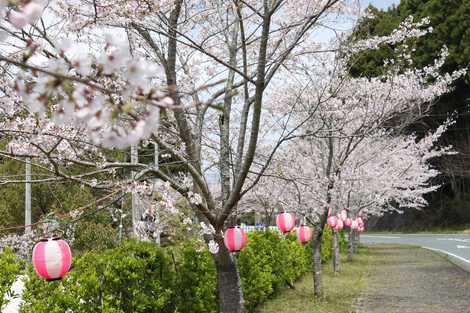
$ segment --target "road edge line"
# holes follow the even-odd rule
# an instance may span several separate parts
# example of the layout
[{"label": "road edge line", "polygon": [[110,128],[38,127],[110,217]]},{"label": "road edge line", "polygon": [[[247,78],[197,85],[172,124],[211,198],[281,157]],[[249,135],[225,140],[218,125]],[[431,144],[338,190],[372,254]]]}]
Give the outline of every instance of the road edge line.
[{"label": "road edge line", "polygon": [[468,260],[464,258],[449,252],[440,249],[434,248],[423,246],[421,247],[425,249],[426,249],[443,253],[453,257],[459,260],[467,263],[470,264],[470,260]]}]

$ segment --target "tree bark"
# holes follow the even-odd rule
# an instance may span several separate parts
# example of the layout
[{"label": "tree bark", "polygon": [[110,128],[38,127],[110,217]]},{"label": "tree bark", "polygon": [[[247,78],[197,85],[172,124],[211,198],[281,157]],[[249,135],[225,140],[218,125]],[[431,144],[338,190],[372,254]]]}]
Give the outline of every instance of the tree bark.
[{"label": "tree bark", "polygon": [[355,231],[354,229],[353,234],[353,253],[357,253],[358,246],[359,240],[359,235],[356,229]]},{"label": "tree bark", "polygon": [[332,259],[334,272],[335,274],[339,274],[341,269],[340,267],[341,263],[340,256],[340,252],[338,238],[338,232],[334,229],[333,228],[332,241]]},{"label": "tree bark", "polygon": [[217,271],[218,285],[219,313],[244,313],[244,306],[243,293],[240,284],[240,279],[235,257],[227,250],[223,242],[219,241],[219,252],[214,257]]},{"label": "tree bark", "polygon": [[322,234],[323,234],[322,230],[316,230],[315,233],[314,240],[312,240],[312,259],[314,287],[314,294],[316,297],[320,297],[323,295],[322,280],[322,275],[321,252],[321,248]]},{"label": "tree bark", "polygon": [[348,255],[347,260],[348,262],[352,262],[353,261],[354,247],[354,231],[351,229],[348,234]]}]

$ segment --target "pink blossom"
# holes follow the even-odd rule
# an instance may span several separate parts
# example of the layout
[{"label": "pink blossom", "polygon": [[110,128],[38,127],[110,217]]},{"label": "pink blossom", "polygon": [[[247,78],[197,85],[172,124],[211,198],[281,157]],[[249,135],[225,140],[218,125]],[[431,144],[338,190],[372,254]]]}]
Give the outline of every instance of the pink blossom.
[{"label": "pink blossom", "polygon": [[26,17],[28,21],[28,23],[33,24],[40,18],[42,14],[44,9],[43,5],[42,5],[35,1],[31,1],[22,8],[22,11]]},{"label": "pink blossom", "polygon": [[29,22],[28,17],[23,13],[15,11],[16,10],[11,10],[9,13],[8,17],[10,22],[11,23],[16,27],[19,29],[21,29],[30,23]]}]

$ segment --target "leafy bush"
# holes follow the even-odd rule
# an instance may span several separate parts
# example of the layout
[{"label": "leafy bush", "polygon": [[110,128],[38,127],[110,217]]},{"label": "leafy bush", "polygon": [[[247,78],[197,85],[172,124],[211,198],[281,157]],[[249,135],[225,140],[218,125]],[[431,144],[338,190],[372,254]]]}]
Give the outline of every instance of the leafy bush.
[{"label": "leafy bush", "polygon": [[322,263],[326,263],[328,261],[332,258],[332,253],[331,249],[332,245],[332,230],[330,227],[326,226],[325,227],[323,231],[321,249],[321,257]]},{"label": "leafy bush", "polygon": [[271,238],[277,235],[273,233],[254,232],[249,234],[249,242],[245,249],[240,254],[237,261],[241,280],[241,285],[244,295],[245,304],[248,310],[252,310],[258,304],[264,301],[273,293],[277,278],[274,273],[272,263],[276,257],[275,252],[280,252],[273,249]]},{"label": "leafy bush", "polygon": [[[332,240],[333,236],[331,227],[326,226],[324,229],[322,237],[321,253],[321,257],[322,263],[325,263],[332,259]],[[338,242],[340,249],[341,252],[346,253],[347,251],[347,242],[344,230],[338,233]]]},{"label": "leafy bush", "polygon": [[346,233],[344,230],[338,233],[338,241],[341,253],[342,252],[347,254],[348,244],[346,237]]},{"label": "leafy bush", "polygon": [[256,306],[264,301],[279,288],[287,284],[291,284],[309,269],[310,259],[306,249],[293,236],[289,235],[284,239],[278,233],[272,232],[255,232],[249,234],[249,242],[247,246],[240,254],[238,258],[238,263],[245,302],[246,309],[250,312],[254,312]]},{"label": "leafy bush", "polygon": [[21,264],[20,262],[13,252],[9,249],[6,249],[0,253],[0,274],[1,272],[0,279],[0,308],[5,304],[3,295],[7,294],[9,291],[11,286],[20,272]]},{"label": "leafy bush", "polygon": [[32,275],[26,285],[26,290],[23,297],[25,301],[20,312],[49,313],[64,313],[69,309],[75,313],[95,312],[118,313],[136,312],[134,313],[172,312],[172,280],[174,272],[170,268],[169,260],[162,250],[153,244],[129,242],[116,249],[106,251],[100,254],[88,253],[75,261],[74,268],[63,281],[55,282],[46,282]]},{"label": "leafy bush", "polygon": [[180,255],[175,257],[172,255],[175,261],[176,273],[174,289],[176,312],[208,313],[217,312],[216,274],[215,266],[212,257],[206,249],[200,252],[196,248],[195,243],[185,243],[180,251],[175,251]]},{"label": "leafy bush", "polygon": [[[81,313],[196,313],[217,312],[216,271],[213,259],[202,243],[194,241],[187,241],[181,245],[163,248],[151,243],[128,241],[119,247],[98,252],[88,252],[74,260],[73,269],[62,281],[46,282],[36,276],[31,268],[23,297],[25,301],[21,309],[21,313],[62,313],[66,312]],[[307,246],[302,246],[293,235],[284,236],[274,232],[255,232],[249,234],[249,243],[237,259],[247,310],[253,312],[256,306],[264,301],[278,289],[292,283],[310,269],[310,257]]]}]

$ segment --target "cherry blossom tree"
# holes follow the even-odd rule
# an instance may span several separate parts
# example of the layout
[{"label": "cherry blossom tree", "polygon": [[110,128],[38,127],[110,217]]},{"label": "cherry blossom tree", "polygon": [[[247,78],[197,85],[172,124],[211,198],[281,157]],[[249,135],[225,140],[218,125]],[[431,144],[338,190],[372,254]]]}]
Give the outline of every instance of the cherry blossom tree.
[{"label": "cherry blossom tree", "polygon": [[[111,192],[133,190],[143,184],[133,184],[158,179],[167,183],[159,186],[157,192],[165,195],[168,187],[186,198],[194,213],[211,231],[206,237],[214,254],[218,275],[220,312],[243,312],[243,300],[234,258],[223,245],[223,231],[242,196],[254,186],[276,151],[307,117],[299,120],[281,135],[262,162],[261,171],[246,185],[256,154],[265,100],[268,94],[276,95],[275,85],[279,86],[289,70],[284,69],[321,50],[315,39],[315,30],[326,18],[349,11],[350,3],[341,0],[212,1],[163,0],[159,1],[52,1],[48,3],[33,0],[20,2],[2,2],[1,28],[10,44],[0,55],[5,72],[2,88],[5,117],[1,131],[11,142],[0,155],[21,160],[27,156],[38,160],[34,163],[50,173],[50,177],[34,179],[33,182],[70,181]],[[154,144],[183,170],[175,174],[169,168],[117,158],[113,152],[144,144]],[[133,177],[123,179],[114,174],[123,168],[134,171]],[[80,175],[70,175],[65,168],[75,165],[85,168]]]},{"label": "cherry blossom tree", "polygon": [[[355,157],[364,172],[370,170],[368,178],[378,173],[374,171],[375,165],[367,162],[379,161],[369,155],[370,151],[375,154],[390,153],[385,147],[390,144],[398,158],[396,164],[386,157],[380,160],[390,162],[381,164],[375,170],[383,167],[390,171],[397,171],[388,179],[386,175],[381,184],[374,182],[370,185],[378,190],[369,190],[362,185],[357,195],[361,202],[376,198],[376,202],[369,204],[380,211],[394,207],[421,207],[424,203],[423,195],[436,189],[436,186],[428,186],[429,180],[437,174],[426,162],[432,158],[447,153],[447,149],[432,149],[433,145],[446,126],[417,143],[415,137],[398,137],[394,143],[392,137],[400,134],[402,129],[427,112],[435,99],[448,91],[453,81],[462,76],[466,70],[457,71],[451,75],[439,76],[439,70],[448,54],[444,47],[441,57],[432,65],[421,69],[397,70],[395,63],[410,61],[409,52],[403,54],[401,60],[389,60],[384,66],[390,69],[384,76],[373,78],[353,78],[348,75],[348,54],[339,54],[339,58],[329,70],[329,78],[302,90],[302,94],[295,98],[306,105],[297,109],[296,115],[303,116],[310,114],[313,103],[317,104],[315,112],[302,127],[303,133],[299,134],[283,149],[283,153],[278,156],[277,165],[268,172],[268,176],[280,178],[287,185],[292,185],[285,195],[286,199],[279,201],[287,208],[305,216],[315,225],[313,252],[315,295],[322,295],[320,249],[322,235],[330,207],[334,212],[345,207],[351,208],[351,212],[357,214],[364,204],[350,203],[341,198],[354,193],[355,189],[341,189],[343,183],[357,178],[347,176],[359,165],[354,163]],[[340,51],[358,51],[362,47],[375,48],[378,39],[374,38],[369,43],[360,42],[357,47],[344,46]],[[399,35],[401,31],[395,31],[387,38],[380,38],[380,43],[397,43],[409,37]],[[424,35],[429,29],[423,32],[409,31],[411,37]],[[420,26],[427,24],[419,21]],[[404,23],[413,23],[411,19]],[[406,30],[411,28],[402,25]]]},{"label": "cherry blossom tree", "polygon": [[[391,211],[401,211],[406,208],[420,209],[426,205],[425,194],[435,191],[440,186],[432,184],[433,180],[439,173],[429,161],[435,158],[453,153],[450,147],[439,147],[436,142],[451,123],[449,122],[420,140],[414,135],[397,135],[389,131],[382,130],[364,138],[350,154],[347,159],[342,159],[342,145],[349,145],[349,138],[335,138],[334,153],[325,154],[325,141],[329,142],[332,137],[322,138],[309,137],[289,143],[289,147],[278,156],[261,183],[255,187],[261,190],[267,186],[273,185],[282,186],[283,191],[272,197],[266,189],[267,199],[262,200],[285,210],[297,213],[298,218],[308,221],[312,224],[317,235],[323,231],[329,208],[333,215],[346,207],[351,218],[379,215]],[[321,274],[315,272],[315,286],[317,295],[321,294]],[[331,167],[342,165],[328,178],[324,176],[331,161]],[[315,263],[317,255],[314,250],[313,258],[315,270],[319,269]],[[336,270],[339,265],[338,258],[334,265]],[[314,241],[314,248],[320,246]],[[339,253],[339,249],[333,252]]]},{"label": "cherry blossom tree", "polygon": [[[347,75],[347,61],[350,54],[424,35],[429,31],[426,21],[407,20],[391,36],[375,38],[352,45],[340,43],[333,48],[338,58],[316,56],[324,49],[315,40],[315,31],[327,18],[351,12],[351,2],[338,0],[210,1],[158,0],[106,1],[34,1],[1,2],[1,29],[8,44],[0,53],[4,74],[1,81],[3,115],[0,131],[10,142],[0,155],[19,160],[35,158],[34,165],[50,173],[49,177],[33,179],[33,183],[71,181],[110,193],[137,192],[149,199],[144,215],[152,217],[158,209],[174,215],[174,192],[185,198],[201,225],[217,266],[220,312],[243,312],[243,299],[235,260],[223,244],[223,229],[231,224],[239,202],[260,180],[279,149],[287,149],[289,158],[304,159],[304,165],[297,162],[281,173],[292,181],[286,195],[295,198],[297,208],[319,223],[314,242],[315,273],[319,273],[319,247],[327,209],[332,204],[336,184],[349,157],[371,136],[397,116],[420,114],[434,98],[446,92],[450,83],[462,73],[442,77],[436,74],[441,62],[427,68],[402,72],[391,70],[387,76],[373,79],[352,78]],[[121,152],[128,154],[128,147],[158,145],[161,154],[169,157],[161,166],[115,156]],[[84,168],[80,175],[72,175],[66,169],[71,166]],[[132,169],[132,177],[121,178],[116,172]],[[320,293],[319,277],[316,276],[316,294]],[[19,183],[25,180],[12,181],[6,178],[3,183]],[[170,165],[176,165],[182,170],[174,171]],[[165,183],[152,184],[157,179]],[[322,63],[329,67],[325,72]],[[289,141],[295,142],[282,148]]]}]

